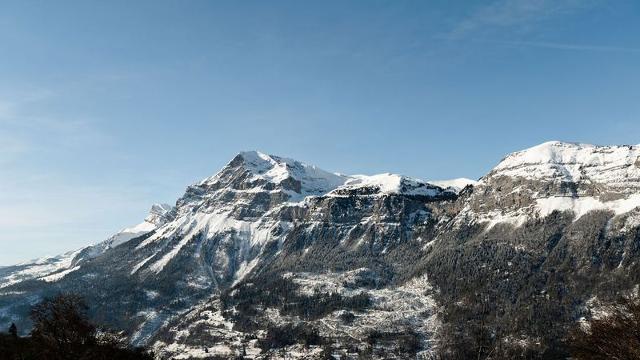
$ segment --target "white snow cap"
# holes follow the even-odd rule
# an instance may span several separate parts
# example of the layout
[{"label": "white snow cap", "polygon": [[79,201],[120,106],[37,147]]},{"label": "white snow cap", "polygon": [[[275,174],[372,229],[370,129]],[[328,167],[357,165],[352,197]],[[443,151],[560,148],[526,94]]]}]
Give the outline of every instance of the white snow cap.
[{"label": "white snow cap", "polygon": [[621,146],[599,146],[587,144],[551,141],[525,150],[513,153],[504,158],[492,171],[489,176],[503,175],[531,179],[556,179],[569,182],[588,181],[608,184],[614,186],[619,184],[640,183],[640,147],[627,145]]},{"label": "white snow cap", "polygon": [[[233,158],[233,160],[226,167],[241,167],[250,173],[251,177],[247,181],[264,180],[270,183],[279,184],[291,178],[301,183],[301,188],[297,197],[304,197],[310,195],[320,195],[325,194],[343,184],[349,177],[323,170],[315,166],[306,164],[302,162],[288,158],[270,155],[257,151],[243,151]],[[224,173],[224,168],[221,172],[202,181],[200,184],[211,184],[220,180],[220,176]]]},{"label": "white snow cap", "polygon": [[350,191],[367,188],[376,190],[374,194],[402,194],[411,195],[434,196],[441,194],[444,190],[440,187],[421,180],[395,174],[386,173],[371,176],[361,175],[353,175],[345,184],[334,191],[334,193],[338,193],[342,191]]},{"label": "white snow cap", "polygon": [[428,182],[431,184],[447,189],[447,188],[452,189],[456,192],[458,192],[465,188],[467,185],[475,186],[479,183],[478,181],[466,178],[455,178],[457,179],[443,180],[429,180]]},{"label": "white snow cap", "polygon": [[291,177],[301,182],[303,195],[323,195],[329,193],[335,194],[340,191],[353,190],[360,188],[377,188],[377,194],[398,194],[432,196],[440,195],[443,190],[438,185],[434,185],[422,180],[400,175],[387,173],[375,175],[345,175],[327,172],[315,166],[306,164],[292,159],[267,154],[256,151],[247,151],[239,154],[243,159],[243,167],[251,172],[255,178],[261,178],[273,183],[279,183]]},{"label": "white snow cap", "polygon": [[270,155],[257,151],[246,151],[239,154],[244,160],[244,168],[252,172],[255,177],[264,179],[270,182],[278,184],[290,177],[300,181],[302,185],[302,194],[324,194],[345,183],[348,177],[323,170],[315,166],[306,164],[292,159]]}]

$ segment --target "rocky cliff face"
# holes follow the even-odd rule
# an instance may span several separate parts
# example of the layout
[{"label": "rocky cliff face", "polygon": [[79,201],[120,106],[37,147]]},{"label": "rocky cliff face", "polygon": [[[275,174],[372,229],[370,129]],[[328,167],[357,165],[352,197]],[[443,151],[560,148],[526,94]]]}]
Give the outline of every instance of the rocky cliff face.
[{"label": "rocky cliff face", "polygon": [[[463,192],[458,200],[462,209],[451,222],[448,230],[441,233],[432,253],[423,260],[424,272],[429,274],[431,282],[441,291],[439,299],[447,309],[443,313],[442,346],[457,349],[495,348],[507,358],[535,354],[543,358],[562,358],[567,356],[563,340],[567,330],[582,316],[587,316],[589,299],[611,299],[638,285],[638,217],[639,213],[638,182],[639,169],[637,163],[640,149],[636,146],[602,147],[580,144],[550,142],[507,156],[472,189]],[[462,357],[471,356],[471,352],[465,352]]]},{"label": "rocky cliff face", "polygon": [[250,357],[280,356],[282,351],[299,358],[321,357],[330,353],[350,357],[399,358],[436,356],[465,357],[483,347],[506,356],[561,356],[565,350],[562,339],[568,327],[588,312],[587,302],[595,297],[604,301],[639,284],[640,218],[640,148],[633,146],[601,147],[552,141],[508,156],[478,182],[430,183],[398,175],[352,176],[333,174],[294,160],[253,152],[240,153],[219,173],[187,188],[175,206],[155,206],[142,224],[126,229],[102,243],[57,257],[0,269],[0,323],[22,320],[30,303],[61,290],[83,293],[93,306],[96,320],[127,331],[133,343],[153,346],[161,358],[202,358],[246,353]]}]

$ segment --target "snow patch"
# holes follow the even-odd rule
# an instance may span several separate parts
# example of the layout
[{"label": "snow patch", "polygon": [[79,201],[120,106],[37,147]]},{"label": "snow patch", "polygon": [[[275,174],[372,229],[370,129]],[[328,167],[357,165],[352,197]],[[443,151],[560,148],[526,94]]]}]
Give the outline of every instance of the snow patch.
[{"label": "snow patch", "polygon": [[428,180],[429,183],[440,187],[446,189],[450,188],[456,192],[459,192],[467,186],[471,185],[472,186],[476,186],[480,181],[473,180],[466,178],[455,178],[457,179],[443,180]]},{"label": "snow patch", "polygon": [[235,275],[234,280],[234,281],[231,287],[235,286],[237,284],[247,275],[252,271],[259,262],[261,258],[257,257],[250,261],[251,262],[246,262],[246,261],[242,263],[241,264]]},{"label": "snow patch", "polygon": [[75,267],[59,272],[40,278],[40,280],[42,280],[46,282],[54,282],[60,280],[70,273],[80,269],[80,266],[75,266]]},{"label": "snow patch", "polygon": [[536,207],[539,213],[542,217],[546,217],[554,211],[574,211],[577,220],[589,212],[597,210],[608,210],[613,212],[617,215],[626,213],[640,206],[640,194],[634,194],[625,199],[603,202],[593,197],[550,197],[536,200]]},{"label": "snow patch", "polygon": [[403,194],[406,195],[417,195],[433,197],[442,194],[443,189],[440,187],[421,180],[400,175],[387,173],[369,176],[365,175],[354,175],[342,185],[329,194],[335,196],[353,192],[358,193],[358,190],[371,190],[362,192],[369,195]]}]

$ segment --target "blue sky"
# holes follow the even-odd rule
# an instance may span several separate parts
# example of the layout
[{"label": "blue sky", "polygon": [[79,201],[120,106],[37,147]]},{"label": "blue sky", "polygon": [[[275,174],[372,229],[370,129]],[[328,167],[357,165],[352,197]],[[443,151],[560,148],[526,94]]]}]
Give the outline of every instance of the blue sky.
[{"label": "blue sky", "polygon": [[426,179],[482,176],[507,153],[553,139],[603,144],[640,143],[640,2],[585,0],[403,1],[3,1],[0,16],[0,256],[0,265],[76,248],[99,241],[123,227],[140,222],[153,202],[174,202],[187,185],[215,172],[241,150],[253,149],[297,159],[343,173],[395,172]]}]

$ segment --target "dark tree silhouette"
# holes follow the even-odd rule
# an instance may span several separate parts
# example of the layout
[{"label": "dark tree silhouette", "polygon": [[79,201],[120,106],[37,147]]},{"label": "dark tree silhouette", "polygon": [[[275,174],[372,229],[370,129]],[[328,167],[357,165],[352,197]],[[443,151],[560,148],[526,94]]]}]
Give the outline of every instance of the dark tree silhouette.
[{"label": "dark tree silhouette", "polygon": [[68,353],[73,352],[77,347],[95,343],[95,335],[96,329],[90,322],[87,315],[88,307],[82,298],[76,295],[63,295],[61,294],[52,298],[46,298],[40,303],[34,306],[31,311],[31,317],[34,324],[32,332],[32,337],[37,341],[41,343],[54,352]]},{"label": "dark tree silhouette", "polygon": [[16,337],[18,336],[17,325],[16,327],[15,323],[12,323],[10,327],[9,328],[8,333],[15,338]]},{"label": "dark tree silhouette", "polygon": [[615,303],[603,309],[601,316],[581,324],[571,333],[569,338],[573,359],[580,360],[603,360],[607,359],[628,360],[640,360],[640,299],[624,298]]},{"label": "dark tree silhouette", "polygon": [[104,360],[152,360],[153,356],[141,349],[130,349],[121,341],[122,335],[102,331],[98,334],[95,326],[90,321],[87,314],[88,307],[81,297],[74,295],[59,295],[52,298],[47,298],[32,308],[31,315],[34,324],[30,337],[17,337],[17,327],[13,324],[9,330],[9,334],[0,334],[0,359],[5,360]]}]

